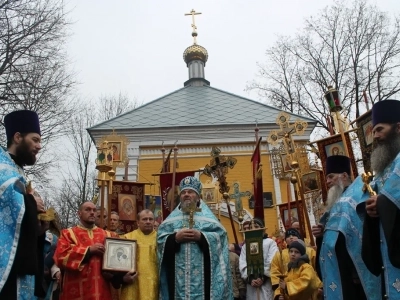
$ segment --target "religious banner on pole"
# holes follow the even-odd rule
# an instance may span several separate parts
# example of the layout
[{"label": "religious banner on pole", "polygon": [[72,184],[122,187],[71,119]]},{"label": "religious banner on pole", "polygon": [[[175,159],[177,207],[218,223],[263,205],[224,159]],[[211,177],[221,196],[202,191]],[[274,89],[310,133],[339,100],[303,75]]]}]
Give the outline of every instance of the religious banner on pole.
[{"label": "religious banner on pole", "polygon": [[[346,132],[342,134],[338,134],[319,140],[313,142],[317,144],[318,148],[321,162],[325,175],[326,175],[326,163],[327,157],[337,155],[341,155],[348,156],[351,161],[351,175],[354,179],[358,176],[358,172],[356,162],[355,160],[351,143],[351,137],[349,132]],[[345,138],[345,142],[343,142],[343,135]]]},{"label": "religious banner on pole", "polygon": [[188,176],[194,176],[194,171],[187,171],[183,172],[175,172],[175,188],[171,188],[172,183],[173,173],[165,173],[159,174],[160,178],[160,189],[162,205],[161,204],[162,210],[162,217],[164,221],[171,212],[170,202],[171,198],[175,203],[176,198],[179,194],[178,188],[181,180]]},{"label": "religious banner on pole", "polygon": [[372,130],[373,126],[372,119],[372,111],[370,110],[355,120],[358,129],[357,131],[357,135],[360,145],[360,147],[364,169],[365,172],[372,172],[371,165],[371,159],[370,159],[373,147],[373,135]]},{"label": "religious banner on pole", "polygon": [[137,229],[137,222],[136,218],[138,213],[144,209],[145,192],[145,184],[143,183],[122,181],[114,181],[113,183],[111,199],[110,211],[115,211],[119,214],[120,220],[120,225],[119,229],[126,233]]},{"label": "religious banner on pole", "polygon": [[257,142],[253,155],[251,159],[253,166],[253,183],[254,191],[253,193],[255,202],[254,209],[254,217],[260,219],[264,222],[263,196],[263,183],[262,179],[261,156],[261,151],[260,146],[262,137],[260,137]]},{"label": "religious banner on pole", "polygon": [[[264,267],[263,244],[263,239],[265,228],[259,229],[252,229],[244,231],[245,239],[247,269],[248,281],[250,282],[255,279],[264,277]],[[252,228],[254,228],[254,224],[252,222]]]}]

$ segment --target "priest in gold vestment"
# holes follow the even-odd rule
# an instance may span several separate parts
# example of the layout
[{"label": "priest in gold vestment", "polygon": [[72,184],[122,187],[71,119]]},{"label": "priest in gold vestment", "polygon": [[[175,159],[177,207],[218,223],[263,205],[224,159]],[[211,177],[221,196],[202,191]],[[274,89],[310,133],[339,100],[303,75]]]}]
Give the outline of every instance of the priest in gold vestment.
[{"label": "priest in gold vestment", "polygon": [[138,229],[124,235],[123,237],[129,239],[137,240],[137,250],[136,265],[138,277],[132,284],[123,284],[121,292],[120,300],[140,299],[141,300],[153,300],[158,299],[158,283],[159,279],[158,275],[157,252],[157,231],[154,230],[154,214],[149,210],[147,209],[140,212],[137,219]]}]

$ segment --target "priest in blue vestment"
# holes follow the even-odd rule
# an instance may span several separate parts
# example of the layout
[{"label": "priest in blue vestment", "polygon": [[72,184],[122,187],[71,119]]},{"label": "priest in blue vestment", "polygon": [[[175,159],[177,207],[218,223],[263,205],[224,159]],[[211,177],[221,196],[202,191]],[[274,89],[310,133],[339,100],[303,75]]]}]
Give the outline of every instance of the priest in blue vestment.
[{"label": "priest in blue vestment", "polygon": [[365,216],[364,201],[368,198],[363,195],[362,189],[364,184],[360,176],[351,184],[350,173],[350,160],[347,156],[338,155],[328,157],[326,167],[326,181],[329,189],[326,209],[326,213],[322,217],[319,224],[312,228],[313,233],[317,240],[317,258],[316,265],[318,273],[324,285],[323,290],[325,299],[340,300],[367,299],[376,300],[381,299],[380,278],[369,272],[360,255],[361,251],[363,220]]},{"label": "priest in blue vestment", "polygon": [[27,182],[23,168],[26,165],[33,165],[36,161],[36,156],[41,148],[41,135],[38,116],[35,111],[21,110],[5,115],[4,122],[7,138],[7,149],[0,147],[0,239],[1,243],[0,250],[0,299],[19,300],[33,300],[34,296],[44,297],[45,293],[42,287],[43,271],[44,265],[43,260],[44,234],[40,229],[38,218],[38,213],[44,212],[43,200],[28,193]]},{"label": "priest in blue vestment", "polygon": [[208,299],[212,300],[233,299],[231,273],[230,269],[227,234],[224,228],[208,207],[200,198],[202,186],[197,178],[188,176],[180,182],[180,204],[159,226],[157,239],[160,279],[160,299],[164,300],[183,299],[193,300]]},{"label": "priest in blue vestment", "polygon": [[371,155],[371,167],[374,172],[375,176],[371,186],[377,195],[371,196],[366,202],[366,208],[368,216],[365,219],[362,252],[362,256],[370,271],[377,275],[381,275],[382,279],[382,287],[384,291],[384,298],[393,299],[400,299],[400,101],[396,100],[384,100],[374,104],[372,111],[373,134],[374,142],[374,149]]}]

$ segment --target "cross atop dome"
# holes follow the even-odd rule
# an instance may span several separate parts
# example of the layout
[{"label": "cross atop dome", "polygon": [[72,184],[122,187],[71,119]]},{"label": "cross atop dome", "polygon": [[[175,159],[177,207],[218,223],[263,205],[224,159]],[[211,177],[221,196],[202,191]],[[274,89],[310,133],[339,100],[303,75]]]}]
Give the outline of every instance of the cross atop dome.
[{"label": "cross atop dome", "polygon": [[198,44],[197,43],[197,26],[195,24],[195,15],[199,15],[203,13],[199,12],[196,12],[193,8],[190,12],[191,13],[185,13],[185,16],[192,16],[192,22],[191,26],[193,29],[192,34],[193,39],[194,37],[194,45]]},{"label": "cross atop dome", "polygon": [[197,27],[195,23],[195,15],[199,15],[203,13],[196,12],[193,8],[189,13],[185,13],[184,16],[192,16],[192,22],[191,26],[193,29],[192,33],[193,41],[193,45],[186,48],[183,54],[183,57],[189,70],[189,80],[184,83],[185,86],[190,85],[198,86],[209,85],[209,81],[205,80],[204,70],[205,64],[208,59],[208,54],[207,50],[203,47],[197,44],[197,38],[198,34],[197,31]]}]

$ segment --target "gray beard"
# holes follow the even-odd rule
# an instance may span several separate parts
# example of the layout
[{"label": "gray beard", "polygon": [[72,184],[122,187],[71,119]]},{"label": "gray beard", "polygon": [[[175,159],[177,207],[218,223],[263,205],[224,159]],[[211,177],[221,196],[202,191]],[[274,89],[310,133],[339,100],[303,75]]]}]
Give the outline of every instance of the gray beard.
[{"label": "gray beard", "polygon": [[394,132],[387,137],[385,141],[381,143],[376,145],[375,149],[371,152],[371,167],[373,171],[377,174],[382,173],[385,169],[395,158],[400,151],[400,136]]},{"label": "gray beard", "polygon": [[342,195],[344,190],[344,186],[342,181],[343,180],[339,179],[338,184],[331,187],[328,192],[326,204],[326,211],[329,211]]}]

